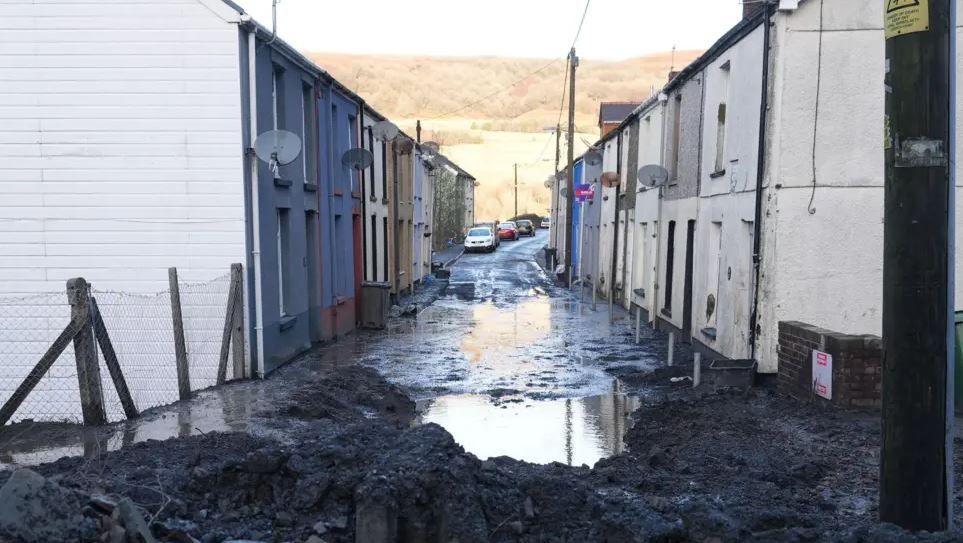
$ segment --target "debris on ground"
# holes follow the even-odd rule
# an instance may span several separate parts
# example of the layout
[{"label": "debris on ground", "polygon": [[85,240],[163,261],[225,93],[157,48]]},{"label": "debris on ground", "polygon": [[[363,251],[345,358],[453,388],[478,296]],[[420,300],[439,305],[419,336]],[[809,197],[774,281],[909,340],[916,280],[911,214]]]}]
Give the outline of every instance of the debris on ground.
[{"label": "debris on ground", "polygon": [[140,443],[90,459],[68,458],[10,475],[0,492],[0,508],[10,507],[17,495],[37,512],[16,523],[0,509],[2,534],[22,541],[136,541],[146,527],[160,541],[324,541],[328,543],[446,541],[475,542],[556,541],[946,541],[948,536],[912,535],[874,522],[879,421],[869,414],[841,413],[795,403],[764,390],[743,394],[700,395],[687,387],[641,408],[626,438],[630,451],[599,462],[594,468],[530,464],[505,457],[481,460],[463,450],[442,427],[432,424],[410,427],[414,404],[372,370],[357,368],[303,386],[273,412],[259,415],[296,422],[297,446],[243,433],[218,433]]}]

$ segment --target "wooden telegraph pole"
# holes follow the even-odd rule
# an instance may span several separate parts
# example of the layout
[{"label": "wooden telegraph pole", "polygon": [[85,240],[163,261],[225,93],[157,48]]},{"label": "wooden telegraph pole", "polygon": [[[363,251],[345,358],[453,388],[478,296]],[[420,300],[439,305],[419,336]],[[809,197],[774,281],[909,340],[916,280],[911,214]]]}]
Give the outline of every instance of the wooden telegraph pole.
[{"label": "wooden telegraph pole", "polygon": [[516,221],[518,217],[518,165],[516,162],[514,165],[514,217]]},{"label": "wooden telegraph pole", "polygon": [[569,96],[567,165],[568,164],[566,191],[565,258],[565,274],[570,288],[572,283],[572,245],[574,190],[574,140],[575,118],[575,79],[578,60],[574,46],[570,52]]},{"label": "wooden telegraph pole", "polygon": [[879,515],[881,521],[894,523],[910,530],[947,530],[952,518],[952,334],[952,237],[954,192],[951,181],[953,134],[951,100],[951,70],[955,69],[955,19],[954,0],[886,0],[886,121],[883,310],[882,442]]}]

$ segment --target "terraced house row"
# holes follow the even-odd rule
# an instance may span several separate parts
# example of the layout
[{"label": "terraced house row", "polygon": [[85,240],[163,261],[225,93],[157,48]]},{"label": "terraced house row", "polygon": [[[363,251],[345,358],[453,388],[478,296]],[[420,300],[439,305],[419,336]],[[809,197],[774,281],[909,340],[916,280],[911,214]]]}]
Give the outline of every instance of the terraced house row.
[{"label": "terraced house row", "polygon": [[[884,124],[884,3],[876,0],[784,0],[778,3],[746,2],[744,18],[690,66],[669,76],[669,82],[594,145],[602,163],[582,157],[574,165],[575,184],[595,185],[594,201],[575,205],[573,231],[559,228],[550,239],[564,259],[566,233],[572,236],[574,276],[625,308],[641,311],[643,320],[672,331],[713,358],[756,360],[761,374],[780,373],[780,326],[804,326],[818,336],[832,332],[860,337],[880,334],[882,296],[884,147],[900,139]],[[556,176],[552,226],[565,224],[567,170]],[[646,165],[662,165],[668,174],[666,182],[657,187],[639,180],[638,171]],[[957,265],[956,300],[963,299],[961,267]],[[603,177],[619,181],[604,187]],[[955,219],[959,238],[960,204]]]},{"label": "terraced house row", "polygon": [[[168,268],[176,267],[181,281],[200,284],[225,275],[233,262],[243,264],[245,376],[262,376],[314,344],[347,334],[357,326],[363,306],[362,283],[379,283],[396,297],[423,281],[431,271],[434,216],[438,203],[434,198],[436,181],[458,188],[461,206],[473,201],[475,179],[448,159],[402,132],[396,135],[374,129],[385,117],[322,69],[227,0],[79,0],[71,1],[0,2],[0,218],[0,297],[63,292],[66,279],[82,276],[98,289],[146,296],[169,288]],[[256,137],[274,129],[296,133],[303,146],[294,161],[274,167],[254,154]],[[346,152],[359,149],[367,150],[374,161],[366,167],[345,159]],[[223,318],[223,300],[218,299],[208,327],[217,331]],[[459,208],[461,220],[470,225],[472,212]],[[449,226],[457,235],[465,223]]]}]

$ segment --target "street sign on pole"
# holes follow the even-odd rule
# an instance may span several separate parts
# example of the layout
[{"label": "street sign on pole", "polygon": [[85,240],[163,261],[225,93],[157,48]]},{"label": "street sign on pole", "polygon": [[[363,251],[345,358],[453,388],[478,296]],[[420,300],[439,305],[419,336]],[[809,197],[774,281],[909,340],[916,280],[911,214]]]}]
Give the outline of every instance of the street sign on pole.
[{"label": "street sign on pole", "polygon": [[594,200],[594,188],[592,184],[578,184],[575,189],[575,197],[578,202],[582,203]]}]

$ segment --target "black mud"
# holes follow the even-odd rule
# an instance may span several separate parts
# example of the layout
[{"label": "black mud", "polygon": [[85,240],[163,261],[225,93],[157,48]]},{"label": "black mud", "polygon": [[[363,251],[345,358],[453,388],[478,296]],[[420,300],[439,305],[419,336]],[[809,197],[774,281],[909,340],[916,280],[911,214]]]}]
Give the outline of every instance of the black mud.
[{"label": "black mud", "polygon": [[[139,507],[155,536],[166,541],[220,541],[231,540],[336,542],[511,541],[954,541],[950,534],[913,536],[874,523],[878,422],[874,415],[822,410],[783,399],[766,390],[743,394],[697,395],[683,387],[668,388],[636,412],[637,423],[625,438],[631,451],[600,462],[593,469],[556,464],[533,465],[506,458],[482,461],[465,452],[442,427],[431,424],[409,428],[415,409],[405,395],[370,369],[352,367],[303,385],[265,417],[274,418],[298,437],[296,447],[242,433],[218,433],[140,443],[92,458],[66,458],[35,469],[68,492],[80,514],[93,508],[81,504],[95,494],[115,503],[126,497]],[[64,530],[62,541],[99,536],[89,531]],[[51,505],[52,514],[64,513]]]}]

